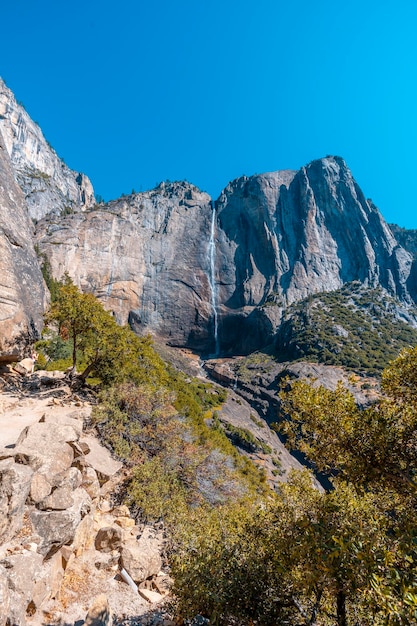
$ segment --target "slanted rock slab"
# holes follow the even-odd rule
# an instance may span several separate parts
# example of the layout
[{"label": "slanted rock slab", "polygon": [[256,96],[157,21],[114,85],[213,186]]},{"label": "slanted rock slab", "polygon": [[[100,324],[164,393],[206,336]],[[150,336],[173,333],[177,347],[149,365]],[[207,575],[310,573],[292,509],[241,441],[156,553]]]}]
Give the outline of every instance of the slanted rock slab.
[{"label": "slanted rock slab", "polygon": [[44,423],[37,423],[29,426],[23,430],[16,443],[15,452],[16,456],[26,460],[29,465],[35,470],[42,468],[42,471],[49,476],[53,476],[68,469],[71,465],[74,457],[74,453],[72,448],[68,442],[77,441],[79,436],[73,427],[68,425]]},{"label": "slanted rock slab", "polygon": [[0,565],[0,626],[6,626],[7,621],[9,617],[10,601],[10,596],[9,589],[6,576],[6,571],[4,567]]},{"label": "slanted rock slab", "polygon": [[99,478],[100,482],[105,482],[119,471],[123,465],[119,462],[113,459],[109,451],[104,447],[92,436],[84,436],[80,442],[82,444],[86,443],[90,450],[89,452],[85,457],[86,462],[95,470]]},{"label": "slanted rock slab", "polygon": [[89,512],[91,508],[91,500],[87,493],[84,489],[80,488],[73,492],[73,504],[70,508],[60,511],[40,511],[35,509],[30,512],[30,518],[35,532],[40,536],[41,540],[38,550],[42,555],[47,556],[52,554],[62,546],[71,542],[74,538],[77,529],[81,521]]}]

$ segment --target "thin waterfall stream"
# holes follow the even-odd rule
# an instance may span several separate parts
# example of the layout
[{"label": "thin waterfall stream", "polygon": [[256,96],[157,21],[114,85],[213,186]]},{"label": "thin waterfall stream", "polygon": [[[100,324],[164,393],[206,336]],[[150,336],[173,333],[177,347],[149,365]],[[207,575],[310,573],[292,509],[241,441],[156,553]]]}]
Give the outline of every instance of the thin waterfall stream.
[{"label": "thin waterfall stream", "polygon": [[215,278],[215,270],[216,252],[215,239],[216,217],[216,211],[214,202],[212,202],[212,211],[210,235],[208,250],[210,266],[209,277],[211,292],[211,303],[213,318],[213,329],[215,348],[214,356],[219,355],[218,321],[217,300],[217,288]]}]

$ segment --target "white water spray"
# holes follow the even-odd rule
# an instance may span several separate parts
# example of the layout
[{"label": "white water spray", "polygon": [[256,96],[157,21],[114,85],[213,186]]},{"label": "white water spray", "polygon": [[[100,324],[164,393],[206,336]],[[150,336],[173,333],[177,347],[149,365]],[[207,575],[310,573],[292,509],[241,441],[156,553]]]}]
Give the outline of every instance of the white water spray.
[{"label": "white water spray", "polygon": [[210,265],[209,279],[211,291],[211,304],[213,316],[213,320],[214,330],[213,328],[215,347],[215,352],[214,356],[217,356],[219,352],[218,325],[217,298],[217,289],[215,279],[215,263],[216,255],[215,238],[216,214],[214,202],[212,202],[212,213],[210,235],[208,250],[208,253]]}]

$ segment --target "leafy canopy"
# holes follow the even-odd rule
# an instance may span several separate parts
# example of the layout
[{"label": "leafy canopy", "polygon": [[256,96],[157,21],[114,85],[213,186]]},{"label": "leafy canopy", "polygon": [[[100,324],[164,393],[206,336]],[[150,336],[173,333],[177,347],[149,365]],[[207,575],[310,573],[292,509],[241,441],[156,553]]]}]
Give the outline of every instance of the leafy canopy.
[{"label": "leafy canopy", "polygon": [[50,327],[57,327],[61,339],[72,344],[72,366],[74,373],[78,367],[82,368],[78,378],[83,382],[90,376],[97,376],[104,385],[128,379],[139,383],[143,381],[160,383],[167,379],[166,367],[154,351],[149,337],[141,338],[135,335],[129,327],[119,326],[113,317],[92,294],[82,292],[68,280],[60,286],[55,300],[52,304],[44,322]]}]

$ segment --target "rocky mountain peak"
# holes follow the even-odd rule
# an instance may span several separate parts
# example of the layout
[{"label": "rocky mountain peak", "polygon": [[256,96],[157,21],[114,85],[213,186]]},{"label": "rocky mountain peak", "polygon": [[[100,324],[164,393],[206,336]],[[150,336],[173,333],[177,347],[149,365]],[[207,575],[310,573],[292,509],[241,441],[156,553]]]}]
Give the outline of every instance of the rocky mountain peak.
[{"label": "rocky mountain peak", "polygon": [[74,211],[81,211],[94,205],[94,193],[92,185],[88,177],[81,173],[75,172],[66,166],[44,137],[40,128],[29,116],[22,104],[18,103],[13,93],[0,77],[0,132],[3,136],[7,151],[10,158],[15,177],[25,196],[30,216],[37,220],[50,213],[59,214]]},{"label": "rocky mountain peak", "polygon": [[129,321],[137,331],[151,330],[174,345],[185,345],[210,354],[219,351],[247,353],[271,341],[281,324],[286,307],[315,293],[338,290],[346,283],[357,281],[370,287],[379,286],[406,304],[414,299],[412,257],[397,242],[376,207],[366,199],[342,158],[329,156],[311,162],[297,172],[285,170],[236,179],[226,187],[214,205],[209,195],[187,182],[163,182],[153,190],[120,198],[100,207],[96,211],[43,220],[37,227],[38,245],[50,260],[55,275],[60,278],[66,270],[78,285],[97,294],[123,324]]}]

